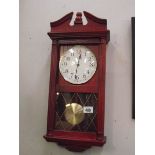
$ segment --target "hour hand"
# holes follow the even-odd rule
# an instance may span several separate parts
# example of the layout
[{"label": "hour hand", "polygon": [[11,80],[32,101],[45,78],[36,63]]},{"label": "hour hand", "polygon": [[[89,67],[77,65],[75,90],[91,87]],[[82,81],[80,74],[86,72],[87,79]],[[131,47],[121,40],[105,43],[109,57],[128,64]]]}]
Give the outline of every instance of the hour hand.
[{"label": "hour hand", "polygon": [[79,67],[80,66],[79,61],[81,59],[81,55],[80,53],[78,60],[77,67]]}]

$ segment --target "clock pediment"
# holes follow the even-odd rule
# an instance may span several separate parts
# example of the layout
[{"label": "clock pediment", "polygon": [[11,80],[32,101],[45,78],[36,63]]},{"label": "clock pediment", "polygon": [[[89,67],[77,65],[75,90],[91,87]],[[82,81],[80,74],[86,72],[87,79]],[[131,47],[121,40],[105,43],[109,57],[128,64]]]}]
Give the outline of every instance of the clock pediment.
[{"label": "clock pediment", "polygon": [[81,12],[77,12],[76,17],[74,23],[74,25],[70,25],[70,23],[73,17],[73,12],[71,12],[60,19],[54,22],[50,22],[51,30],[48,34],[52,40],[52,38],[58,38],[60,38],[58,39],[65,37],[63,36],[70,38],[81,36],[90,37],[96,37],[105,38],[105,39],[107,43],[110,39],[110,32],[111,31],[107,30],[107,20],[96,17],[93,15],[85,11],[83,13],[86,18],[87,22],[86,26],[85,24],[84,26],[82,18],[82,14]]}]

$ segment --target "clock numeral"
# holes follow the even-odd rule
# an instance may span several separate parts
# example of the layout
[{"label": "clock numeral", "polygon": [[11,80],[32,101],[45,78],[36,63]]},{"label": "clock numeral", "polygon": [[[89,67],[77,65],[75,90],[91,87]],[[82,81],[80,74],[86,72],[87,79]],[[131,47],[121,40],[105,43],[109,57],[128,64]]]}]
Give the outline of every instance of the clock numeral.
[{"label": "clock numeral", "polygon": [[94,67],[94,63],[90,63],[89,67],[90,65],[90,67]]},{"label": "clock numeral", "polygon": [[77,52],[79,54],[81,54],[81,49],[78,49]]},{"label": "clock numeral", "polygon": [[86,75],[84,73],[83,78],[86,79]]},{"label": "clock numeral", "polygon": [[89,56],[88,61],[91,61],[91,57],[90,58]]},{"label": "clock numeral", "polygon": [[67,57],[66,60],[69,61],[70,61],[70,57]]},{"label": "clock numeral", "polygon": [[71,56],[74,56],[74,53],[71,53]]},{"label": "clock numeral", "polygon": [[64,62],[60,65],[64,66],[67,66],[67,62]]},{"label": "clock numeral", "polygon": [[91,71],[87,70],[87,74],[91,73],[89,72]]},{"label": "clock numeral", "polygon": [[71,73],[71,79],[73,77],[73,73]]},{"label": "clock numeral", "polygon": [[79,80],[79,76],[75,75],[75,79],[78,80]]},{"label": "clock numeral", "polygon": [[90,61],[95,58],[92,58],[95,56],[92,56],[88,58],[88,61]]},{"label": "clock numeral", "polygon": [[68,69],[67,68],[64,72],[64,73],[68,73]]}]

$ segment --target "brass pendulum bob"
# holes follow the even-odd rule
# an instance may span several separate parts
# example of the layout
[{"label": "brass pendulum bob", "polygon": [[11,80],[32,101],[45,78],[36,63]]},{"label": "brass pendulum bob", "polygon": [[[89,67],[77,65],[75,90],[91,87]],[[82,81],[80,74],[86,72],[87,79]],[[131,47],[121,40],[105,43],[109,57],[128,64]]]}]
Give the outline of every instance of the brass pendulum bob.
[{"label": "brass pendulum bob", "polygon": [[68,123],[72,124],[74,126],[80,124],[84,119],[83,107],[79,104],[77,103],[72,103],[70,104],[66,104],[66,106],[64,114],[66,119]]}]

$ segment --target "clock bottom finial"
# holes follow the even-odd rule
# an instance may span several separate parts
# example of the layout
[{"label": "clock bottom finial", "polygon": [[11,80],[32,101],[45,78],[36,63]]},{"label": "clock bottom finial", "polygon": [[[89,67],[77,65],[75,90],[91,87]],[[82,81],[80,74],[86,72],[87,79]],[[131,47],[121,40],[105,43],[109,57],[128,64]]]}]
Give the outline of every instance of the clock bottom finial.
[{"label": "clock bottom finial", "polygon": [[68,150],[74,152],[82,152],[90,148],[92,147],[89,145],[81,146],[83,145],[73,145],[67,144],[69,145],[65,144],[64,146],[64,143],[59,142],[58,145],[59,145],[66,148]]},{"label": "clock bottom finial", "polygon": [[90,148],[92,147],[90,146],[103,146],[106,142],[106,138],[104,135],[103,139],[97,140],[98,139],[94,140],[96,139],[90,140],[90,139],[86,141],[83,141],[78,138],[74,139],[72,135],[72,138],[68,139],[65,138],[67,137],[62,137],[58,139],[54,137],[51,136],[53,135],[48,135],[48,134],[43,137],[49,142],[57,142],[57,144],[61,146],[66,148],[68,150],[74,152],[82,152]]}]

